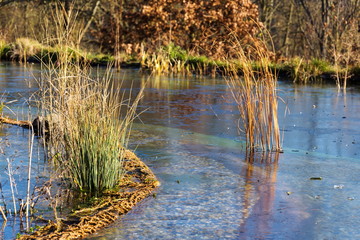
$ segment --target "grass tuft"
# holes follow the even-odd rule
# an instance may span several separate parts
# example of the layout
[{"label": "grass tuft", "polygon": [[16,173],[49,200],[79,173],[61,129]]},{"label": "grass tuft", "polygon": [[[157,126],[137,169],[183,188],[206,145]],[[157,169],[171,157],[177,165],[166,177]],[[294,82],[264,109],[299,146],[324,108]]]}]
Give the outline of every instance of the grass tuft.
[{"label": "grass tuft", "polygon": [[[76,48],[70,37],[73,33],[64,31],[73,31],[71,27],[63,29],[65,22],[71,25],[62,14],[59,7],[59,12],[56,16],[58,27],[57,37],[51,38],[56,40],[56,62],[42,62],[43,71],[39,83],[39,103],[48,123],[49,128],[48,137],[48,150],[52,164],[58,174],[70,184],[70,188],[76,189],[91,196],[99,196],[106,190],[113,188],[121,178],[124,172],[123,167],[124,152],[127,147],[132,122],[136,116],[136,108],[142,94],[142,90],[132,101],[123,97],[124,93],[121,88],[116,88],[112,81],[112,69],[110,65],[103,77],[90,77],[91,68],[82,58],[84,54]],[[54,57],[49,52],[49,58]]]},{"label": "grass tuft", "polygon": [[92,196],[99,195],[105,190],[113,188],[123,175],[122,163],[124,150],[127,146],[128,137],[130,133],[132,120],[136,117],[135,112],[136,106],[140,96],[132,103],[125,101],[111,83],[111,76],[110,72],[103,78],[89,78],[89,68],[68,62],[60,62],[56,65],[49,65],[42,78],[46,81],[41,82],[41,104],[50,124],[49,141],[49,150],[55,157],[52,162],[56,169],[64,178],[69,180],[71,187],[87,193]]},{"label": "grass tuft", "polygon": [[[241,133],[245,134],[246,142],[246,148],[247,152],[253,152],[258,149],[265,151],[272,151],[281,152],[281,144],[279,127],[277,114],[278,114],[277,79],[276,73],[269,67],[270,63],[271,55],[269,51],[264,51],[264,46],[253,46],[251,57],[248,55],[239,41],[235,41],[235,46],[238,51],[238,62],[233,64],[231,77],[228,78],[227,81],[237,105],[240,115],[238,127]],[[242,74],[239,76],[239,69],[241,69]],[[251,60],[255,58],[256,64]]]}]

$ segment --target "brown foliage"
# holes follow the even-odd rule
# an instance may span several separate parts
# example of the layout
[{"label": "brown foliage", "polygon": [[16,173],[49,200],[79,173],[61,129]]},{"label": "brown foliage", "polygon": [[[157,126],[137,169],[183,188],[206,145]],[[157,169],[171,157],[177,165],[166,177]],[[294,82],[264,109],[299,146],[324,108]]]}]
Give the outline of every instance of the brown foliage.
[{"label": "brown foliage", "polygon": [[[256,33],[259,24],[257,20],[258,16],[257,6],[249,0],[211,0],[207,1],[203,0],[131,0],[124,0],[123,3],[122,21],[121,26],[123,48],[132,49],[132,51],[136,51],[142,43],[146,46],[147,50],[153,50],[160,46],[169,44],[171,42],[187,50],[190,50],[194,53],[215,57],[235,54],[232,48],[233,43],[229,41],[229,33],[234,34],[244,41],[247,41],[247,37]],[[114,32],[115,26],[114,17],[104,15],[100,27],[102,31],[93,31],[93,36],[101,41],[111,49],[113,45],[115,36]]]}]

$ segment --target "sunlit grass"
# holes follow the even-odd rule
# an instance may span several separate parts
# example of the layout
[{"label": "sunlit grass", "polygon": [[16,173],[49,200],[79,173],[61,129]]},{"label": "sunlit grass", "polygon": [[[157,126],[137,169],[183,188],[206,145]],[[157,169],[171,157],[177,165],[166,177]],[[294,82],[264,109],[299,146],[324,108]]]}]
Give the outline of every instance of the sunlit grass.
[{"label": "sunlit grass", "polygon": [[324,60],[314,58],[310,60],[306,60],[299,57],[295,57],[279,65],[278,64],[278,69],[287,73],[290,78],[293,82],[304,83],[318,79],[320,79],[322,74],[335,74],[335,68],[328,62]]},{"label": "sunlit grass", "polygon": [[0,60],[4,60],[8,58],[9,53],[11,49],[10,45],[5,42],[7,41],[0,39]]},{"label": "sunlit grass", "polygon": [[[251,152],[260,149],[263,151],[281,151],[281,143],[279,126],[278,121],[278,108],[277,85],[277,75],[270,69],[270,56],[268,52],[257,46],[253,47],[251,56],[248,55],[239,41],[234,41],[238,50],[238,63],[233,69],[231,77],[227,78],[227,81],[237,105],[240,114],[240,118],[238,126],[240,133],[245,135],[246,141],[246,151]],[[252,59],[256,58],[256,68]],[[239,74],[239,67],[241,70],[241,74]]]},{"label": "sunlit grass", "polygon": [[[63,32],[65,20],[62,14],[60,5],[56,17],[58,26],[57,36],[53,37],[57,55],[56,62],[42,62],[42,75],[39,81],[39,105],[43,115],[48,122],[47,145],[52,165],[57,175],[70,184],[70,189],[76,189],[91,196],[101,195],[103,191],[113,188],[123,176],[123,154],[126,149],[133,119],[136,117],[136,107],[142,95],[142,91],[133,99],[124,99],[124,93],[121,87],[117,88],[112,83],[111,65],[102,76],[94,77],[90,75],[90,66],[82,59],[83,53],[76,48],[70,37],[71,33]],[[73,31],[70,26],[66,31]]]}]

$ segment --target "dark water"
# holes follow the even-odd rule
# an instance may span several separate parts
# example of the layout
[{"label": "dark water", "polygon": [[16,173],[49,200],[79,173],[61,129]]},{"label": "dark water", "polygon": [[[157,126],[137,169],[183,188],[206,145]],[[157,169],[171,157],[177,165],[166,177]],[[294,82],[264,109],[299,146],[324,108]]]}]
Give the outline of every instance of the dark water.
[{"label": "dark water", "polygon": [[[360,206],[359,186],[360,156],[360,88],[349,88],[346,94],[338,93],[335,86],[318,85],[298,86],[286,83],[279,83],[279,94],[285,102],[279,105],[280,123],[284,137],[284,153],[277,156],[262,156],[258,154],[250,158],[244,155],[242,137],[238,138],[237,125],[238,114],[224,79],[191,79],[154,77],[150,79],[138,74],[136,70],[126,70],[115,76],[116,81],[125,80],[124,86],[136,93],[141,86],[146,86],[145,95],[141,102],[139,110],[146,110],[134,128],[131,146],[136,152],[152,169],[162,183],[155,197],[148,198],[112,225],[88,239],[356,239],[360,238],[358,210]],[[26,71],[17,66],[0,66],[0,89],[7,92],[10,99],[18,99],[19,93],[26,98],[31,91],[24,82]],[[15,147],[27,152],[26,134],[17,128],[3,126],[0,130],[2,136],[11,137],[13,142],[24,142],[24,146]],[[14,103],[17,113],[28,109],[21,104]],[[5,158],[1,156],[1,169],[5,168]],[[309,180],[313,177],[321,177],[323,180]],[[4,233],[12,236],[9,231],[7,226]],[[5,182],[6,174],[0,180]]]}]

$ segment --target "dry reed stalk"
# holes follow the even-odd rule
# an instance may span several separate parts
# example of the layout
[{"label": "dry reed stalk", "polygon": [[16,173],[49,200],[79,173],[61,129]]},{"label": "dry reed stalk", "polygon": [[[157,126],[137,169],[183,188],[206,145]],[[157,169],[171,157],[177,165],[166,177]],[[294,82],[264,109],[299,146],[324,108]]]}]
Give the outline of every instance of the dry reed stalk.
[{"label": "dry reed stalk", "polygon": [[30,195],[31,181],[31,177],[32,159],[33,152],[34,136],[35,136],[33,127],[32,129],[31,127],[30,135],[31,133],[31,136],[29,136],[29,159],[28,170],[27,187],[26,206],[26,227],[27,231],[28,231],[30,227],[29,223],[30,201]]},{"label": "dry reed stalk", "polygon": [[[246,151],[254,151],[257,149],[262,149],[262,151],[281,151],[281,144],[279,127],[277,114],[278,110],[278,99],[276,90],[277,84],[277,75],[273,73],[269,67],[270,61],[270,54],[263,50],[265,46],[252,46],[252,57],[248,55],[239,41],[236,41],[236,47],[238,50],[238,61],[241,63],[240,68],[242,73],[240,77],[238,73],[239,66],[232,66],[232,72],[231,76],[227,81],[237,105],[240,115],[238,127],[241,132],[245,133],[246,141]],[[257,59],[257,67],[255,67],[252,59]]]},{"label": "dry reed stalk", "polygon": [[0,206],[0,212],[3,218],[4,222],[7,222],[7,218],[4,210],[2,206]]}]

